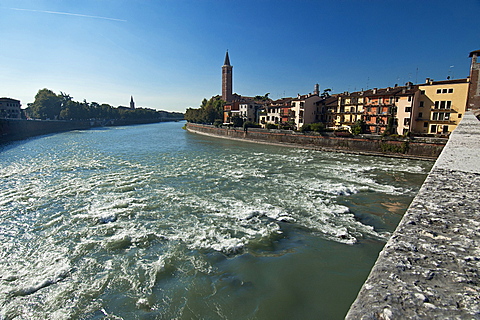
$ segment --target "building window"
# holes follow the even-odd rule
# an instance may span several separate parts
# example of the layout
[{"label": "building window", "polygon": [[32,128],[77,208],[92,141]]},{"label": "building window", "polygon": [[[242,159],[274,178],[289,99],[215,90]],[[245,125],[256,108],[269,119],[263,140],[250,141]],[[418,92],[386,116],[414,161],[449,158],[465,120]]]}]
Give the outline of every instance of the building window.
[{"label": "building window", "polygon": [[424,101],[420,101],[419,107],[424,107]]},{"label": "building window", "polygon": [[453,88],[449,88],[448,91],[448,93],[453,93]]},{"label": "building window", "polygon": [[411,112],[412,108],[410,107],[405,107],[405,112]]},{"label": "building window", "polygon": [[459,119],[462,118],[462,114],[458,114],[458,117]]},{"label": "building window", "polygon": [[437,125],[431,125],[430,133],[431,132],[432,133],[436,133],[437,131]]},{"label": "building window", "polygon": [[425,90],[421,90],[420,93],[422,95],[426,94],[425,93]]},{"label": "building window", "polygon": [[444,92],[444,94],[448,92],[448,90],[447,89],[443,89],[442,92],[443,94]]},{"label": "building window", "polygon": [[404,118],[404,125],[407,126],[410,124],[410,119],[408,118]]},{"label": "building window", "polygon": [[442,89],[437,89],[436,93],[439,94],[443,93],[442,92]]},{"label": "building window", "polygon": [[411,102],[412,100],[412,96],[408,96],[408,101]]},{"label": "building window", "polygon": [[446,101],[446,109],[451,109],[451,101]]},{"label": "building window", "polygon": [[420,111],[418,115],[420,119],[421,118],[423,117],[423,113],[421,112]]},{"label": "building window", "polygon": [[428,128],[428,122],[424,122],[423,125],[424,128]]}]

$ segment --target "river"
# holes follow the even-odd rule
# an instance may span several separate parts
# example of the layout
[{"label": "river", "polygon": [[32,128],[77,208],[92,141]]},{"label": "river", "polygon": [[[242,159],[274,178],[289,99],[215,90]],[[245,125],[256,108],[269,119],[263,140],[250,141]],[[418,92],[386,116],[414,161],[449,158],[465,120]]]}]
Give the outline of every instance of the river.
[{"label": "river", "polygon": [[386,241],[395,228],[432,166],[431,162],[324,152],[219,139],[189,133],[181,128],[185,123],[171,122],[146,125],[102,128],[43,136],[0,146],[0,319],[343,319]]}]

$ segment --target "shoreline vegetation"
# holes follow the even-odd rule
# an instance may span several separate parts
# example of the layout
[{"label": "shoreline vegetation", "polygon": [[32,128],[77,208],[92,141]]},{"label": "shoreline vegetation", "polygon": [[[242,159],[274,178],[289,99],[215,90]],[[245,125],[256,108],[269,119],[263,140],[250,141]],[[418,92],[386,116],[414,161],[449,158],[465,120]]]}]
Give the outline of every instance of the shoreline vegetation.
[{"label": "shoreline vegetation", "polygon": [[72,97],[67,93],[61,92],[57,95],[51,90],[45,88],[38,91],[36,95],[33,103],[29,103],[24,111],[26,119],[53,120],[107,120],[114,119],[131,120],[150,119],[179,118],[183,119],[184,113],[163,111],[147,108],[140,108],[120,106],[114,107],[105,103],[100,104],[96,102],[88,102],[84,99],[83,102],[74,101]]},{"label": "shoreline vegetation", "polygon": [[57,95],[52,91],[46,88],[38,91],[36,95],[34,103],[29,103],[27,108],[22,111],[22,119],[0,119],[0,143],[18,140],[41,135],[67,131],[88,129],[97,127],[131,125],[145,124],[170,121],[177,121],[184,120],[184,114],[179,112],[171,112],[146,108],[140,108],[120,106],[114,107],[106,103],[100,104],[96,102],[88,102],[85,100],[82,102],[74,101],[72,97],[65,93],[61,92]]}]

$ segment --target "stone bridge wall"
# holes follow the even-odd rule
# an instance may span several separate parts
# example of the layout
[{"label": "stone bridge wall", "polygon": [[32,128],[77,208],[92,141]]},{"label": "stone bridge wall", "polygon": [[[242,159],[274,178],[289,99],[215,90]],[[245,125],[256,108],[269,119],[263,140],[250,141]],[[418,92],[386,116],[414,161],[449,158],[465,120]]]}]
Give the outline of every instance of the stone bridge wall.
[{"label": "stone bridge wall", "polygon": [[480,319],[480,123],[473,113],[467,113],[460,124],[452,134],[446,146],[393,234],[381,252],[377,261],[347,315],[345,319]]}]

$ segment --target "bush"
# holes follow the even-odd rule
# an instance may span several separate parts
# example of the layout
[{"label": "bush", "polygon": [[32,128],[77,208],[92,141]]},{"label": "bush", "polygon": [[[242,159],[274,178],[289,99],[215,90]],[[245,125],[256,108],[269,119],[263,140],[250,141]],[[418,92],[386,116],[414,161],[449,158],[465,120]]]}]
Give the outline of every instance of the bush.
[{"label": "bush", "polygon": [[323,123],[314,123],[310,124],[310,126],[311,130],[317,132],[321,132],[325,131],[325,124]]},{"label": "bush", "polygon": [[278,125],[279,127],[279,129],[286,130],[294,130],[295,126],[296,125],[292,122],[283,122]]},{"label": "bush", "polygon": [[252,128],[261,128],[261,124],[260,126],[259,124],[252,121],[248,121],[244,122],[243,126],[245,127]]},{"label": "bush", "polygon": [[382,152],[399,153],[400,153],[404,154],[408,152],[409,148],[409,144],[408,142],[404,142],[400,145],[395,144],[383,143],[381,144],[381,148]]},{"label": "bush", "polygon": [[223,123],[223,121],[219,119],[216,119],[213,124],[215,127],[221,127]]},{"label": "bush", "polygon": [[267,123],[265,126],[266,129],[276,129],[279,127],[275,124],[271,123]]},{"label": "bush", "polygon": [[301,132],[308,132],[312,131],[312,128],[310,124],[304,124],[300,129]]}]

